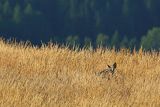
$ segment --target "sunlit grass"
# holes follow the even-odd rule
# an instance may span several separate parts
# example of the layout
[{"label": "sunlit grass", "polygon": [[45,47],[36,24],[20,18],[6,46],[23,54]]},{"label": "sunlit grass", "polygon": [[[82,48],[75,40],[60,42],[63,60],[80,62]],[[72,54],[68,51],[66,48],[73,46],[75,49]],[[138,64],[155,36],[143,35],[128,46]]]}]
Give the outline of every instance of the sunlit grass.
[{"label": "sunlit grass", "polygon": [[[132,54],[127,50],[122,48],[119,52],[115,52],[115,50],[103,49],[101,48],[93,50],[94,49],[71,50],[66,47],[61,47],[57,45],[53,45],[43,46],[40,48],[25,44],[7,43],[2,40],[0,42],[0,106],[3,107],[47,107],[74,107],[78,106],[83,107],[100,107],[119,106],[123,107],[130,106],[145,106],[156,106],[156,107],[160,106],[160,56],[155,52],[151,53],[143,52],[141,48],[138,52],[134,51]],[[117,61],[117,70],[114,76],[109,80],[95,75],[95,73],[99,72],[107,67],[107,64],[112,64]]]}]

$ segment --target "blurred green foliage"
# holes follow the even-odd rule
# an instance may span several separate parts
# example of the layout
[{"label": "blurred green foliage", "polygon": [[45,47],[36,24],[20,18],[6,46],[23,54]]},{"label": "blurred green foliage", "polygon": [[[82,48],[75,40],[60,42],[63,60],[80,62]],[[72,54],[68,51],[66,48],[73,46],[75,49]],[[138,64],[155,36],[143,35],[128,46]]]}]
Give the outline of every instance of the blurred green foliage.
[{"label": "blurred green foliage", "polygon": [[156,27],[148,31],[147,35],[143,36],[141,42],[141,43],[143,47],[143,48],[148,49],[158,49],[159,51],[160,47],[160,28],[156,28]]},{"label": "blurred green foliage", "polygon": [[[125,47],[130,48],[143,46],[144,48],[149,49],[154,48],[158,49],[160,41],[159,40],[160,36],[152,36],[157,34],[158,31],[153,31],[155,26],[160,26],[160,16],[159,12],[160,8],[160,0],[20,0],[0,0],[0,35],[7,38],[12,37],[22,40],[29,40],[37,45],[42,39],[45,43],[51,39],[55,40],[57,42],[62,43],[66,42],[68,44],[72,45],[77,44],[81,46],[89,47],[91,44],[95,46],[100,45],[110,47],[118,47],[116,48]],[[147,35],[145,36],[142,39],[142,35]]]}]

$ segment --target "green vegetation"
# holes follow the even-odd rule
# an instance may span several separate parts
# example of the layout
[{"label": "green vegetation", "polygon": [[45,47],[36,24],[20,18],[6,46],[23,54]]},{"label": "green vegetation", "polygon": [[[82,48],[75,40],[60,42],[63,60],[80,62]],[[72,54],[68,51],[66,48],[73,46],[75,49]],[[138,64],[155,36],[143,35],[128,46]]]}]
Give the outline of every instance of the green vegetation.
[{"label": "green vegetation", "polygon": [[[139,47],[142,45],[147,49],[154,48],[158,49],[159,47],[158,41],[160,37],[159,36],[155,37],[156,39],[156,43],[150,34],[145,33],[152,31],[150,30],[155,27],[160,27],[160,16],[159,12],[160,8],[160,0],[145,0],[141,1],[129,0],[83,0],[27,0],[20,1],[14,0],[0,0],[0,35],[1,35],[7,38],[12,37],[22,40],[29,40],[36,44],[42,41],[46,42],[53,38],[57,42],[62,43],[66,42],[73,45],[74,41],[83,46],[89,45],[91,41],[94,46],[101,44],[104,46],[111,47],[115,46],[116,48],[122,47]],[[158,31],[154,36],[159,35]],[[144,34],[146,37],[141,38]],[[148,41],[153,41],[149,43]]]},{"label": "green vegetation", "polygon": [[160,47],[160,28],[153,28],[153,29],[148,31],[147,35],[143,37],[141,42],[143,43],[141,43],[142,45],[145,49],[152,49],[150,48],[155,49],[159,49]]}]

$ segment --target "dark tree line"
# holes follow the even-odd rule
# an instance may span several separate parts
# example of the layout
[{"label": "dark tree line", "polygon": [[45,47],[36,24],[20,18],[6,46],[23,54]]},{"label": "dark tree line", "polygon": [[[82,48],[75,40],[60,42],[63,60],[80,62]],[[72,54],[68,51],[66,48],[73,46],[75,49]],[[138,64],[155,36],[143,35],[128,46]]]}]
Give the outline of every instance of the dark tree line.
[{"label": "dark tree line", "polygon": [[147,32],[152,30],[153,27],[160,27],[160,16],[159,12],[160,8],[160,0],[0,0],[0,34],[7,38],[11,37],[15,37],[21,40],[29,40],[35,43],[39,43],[41,40],[45,42],[49,41],[51,39],[60,43],[66,42],[67,43],[74,44],[74,42],[83,45],[88,45],[91,41],[93,45],[101,44],[105,46],[128,47],[138,47],[141,45],[148,48],[159,48],[158,44],[153,46],[148,46],[147,39]]}]

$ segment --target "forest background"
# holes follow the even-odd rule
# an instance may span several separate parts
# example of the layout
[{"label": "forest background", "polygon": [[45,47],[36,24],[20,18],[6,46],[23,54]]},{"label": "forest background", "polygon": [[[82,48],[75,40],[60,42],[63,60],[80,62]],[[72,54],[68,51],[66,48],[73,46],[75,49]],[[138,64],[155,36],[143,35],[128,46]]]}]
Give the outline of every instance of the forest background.
[{"label": "forest background", "polygon": [[95,46],[102,45],[106,47],[114,47],[119,48],[124,47],[133,49],[135,46],[138,50],[142,45],[146,50],[151,49],[160,49],[160,16],[159,12],[160,8],[160,0],[0,0],[0,35],[4,38],[8,39],[10,38],[14,38],[25,41],[28,40],[35,44],[39,44],[51,41],[62,44],[76,45],[80,45],[81,47]]}]

